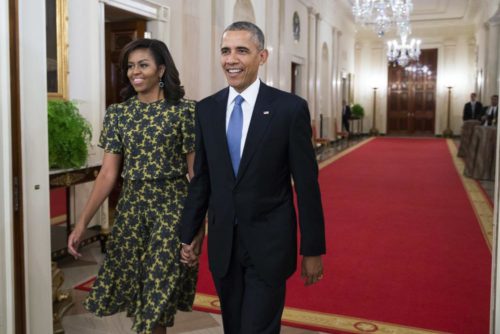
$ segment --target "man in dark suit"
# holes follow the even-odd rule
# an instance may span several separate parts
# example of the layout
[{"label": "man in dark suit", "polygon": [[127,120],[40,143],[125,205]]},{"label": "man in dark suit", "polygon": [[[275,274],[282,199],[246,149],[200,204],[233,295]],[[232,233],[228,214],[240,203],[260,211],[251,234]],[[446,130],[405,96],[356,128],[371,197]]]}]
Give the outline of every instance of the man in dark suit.
[{"label": "man in dark suit", "polygon": [[498,109],[498,94],[497,96],[496,94],[491,96],[491,103],[490,105],[485,107],[484,110],[482,119],[483,121],[483,125],[487,125],[490,126],[495,125],[495,127],[497,123]]},{"label": "man in dark suit", "polygon": [[349,120],[351,116],[351,112],[350,107],[345,100],[342,100],[342,124],[344,128],[347,132],[350,132],[350,127]]},{"label": "man in dark suit", "polygon": [[482,102],[476,101],[477,96],[476,93],[471,93],[470,97],[470,101],[468,102],[464,105],[463,114],[463,121],[470,120],[481,120],[481,119],[483,115],[483,107],[481,103]]},{"label": "man in dark suit", "polygon": [[198,103],[196,109],[196,142],[194,171],[195,175],[191,182],[181,221],[182,261],[189,264],[195,259],[193,238],[203,222],[208,208],[208,247],[209,265],[221,304],[224,331],[228,334],[247,333],[279,333],[281,316],[284,308],[286,279],[295,271],[297,259],[297,221],[292,188],[296,191],[300,232],[300,253],[302,257],[302,276],[307,286],[322,279],[323,271],[321,255],[325,253],[324,222],[318,180],[318,169],[311,141],[312,132],[307,102],[298,96],[267,86],[258,79],[258,68],[267,61],[268,52],[264,47],[264,33],[255,25],[248,22],[235,22],[225,29],[221,42],[221,64],[229,86]]}]

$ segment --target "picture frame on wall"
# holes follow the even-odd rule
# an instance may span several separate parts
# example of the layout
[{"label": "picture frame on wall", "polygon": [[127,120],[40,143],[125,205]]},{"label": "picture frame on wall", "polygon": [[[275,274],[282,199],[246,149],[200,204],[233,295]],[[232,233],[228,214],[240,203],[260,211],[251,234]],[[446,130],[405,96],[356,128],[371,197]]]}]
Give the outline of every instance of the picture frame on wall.
[{"label": "picture frame on wall", "polygon": [[46,6],[46,36],[47,70],[47,91],[49,99],[67,99],[67,9],[67,0],[45,0]]}]

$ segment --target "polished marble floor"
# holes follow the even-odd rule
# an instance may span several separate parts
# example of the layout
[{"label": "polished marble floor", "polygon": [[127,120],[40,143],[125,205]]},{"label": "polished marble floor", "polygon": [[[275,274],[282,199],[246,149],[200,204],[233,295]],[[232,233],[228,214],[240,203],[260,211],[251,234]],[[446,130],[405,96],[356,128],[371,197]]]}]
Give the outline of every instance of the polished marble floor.
[{"label": "polished marble floor", "polygon": [[[63,270],[65,279],[63,284],[62,289],[70,289],[74,304],[67,312],[63,318],[62,324],[66,334],[135,334],[131,331],[132,321],[122,313],[111,316],[100,318],[88,313],[82,306],[82,302],[88,293],[84,291],[78,290],[73,288],[96,274],[99,266],[103,258],[99,244],[95,243],[82,249],[83,257],[76,261],[71,258],[66,258],[58,262],[58,266]],[[205,334],[223,334],[220,315],[194,311],[192,312],[177,312],[174,328],[168,328],[168,333]],[[308,334],[321,333],[283,326],[282,331],[283,334]]]}]

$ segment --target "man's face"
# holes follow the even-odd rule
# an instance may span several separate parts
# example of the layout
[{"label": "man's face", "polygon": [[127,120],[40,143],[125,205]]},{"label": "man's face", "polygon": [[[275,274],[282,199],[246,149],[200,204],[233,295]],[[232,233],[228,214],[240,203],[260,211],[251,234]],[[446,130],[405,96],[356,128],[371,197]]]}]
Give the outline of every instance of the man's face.
[{"label": "man's face", "polygon": [[491,99],[491,103],[493,106],[497,106],[498,104],[498,97],[496,96],[492,96]]},{"label": "man's face", "polygon": [[471,94],[470,99],[471,97],[471,101],[476,101],[476,94]]},{"label": "man's face", "polygon": [[249,31],[226,31],[222,37],[220,62],[228,83],[231,86],[238,92],[242,92],[257,79],[259,66],[267,61],[268,54],[267,50],[259,50],[257,41]]}]

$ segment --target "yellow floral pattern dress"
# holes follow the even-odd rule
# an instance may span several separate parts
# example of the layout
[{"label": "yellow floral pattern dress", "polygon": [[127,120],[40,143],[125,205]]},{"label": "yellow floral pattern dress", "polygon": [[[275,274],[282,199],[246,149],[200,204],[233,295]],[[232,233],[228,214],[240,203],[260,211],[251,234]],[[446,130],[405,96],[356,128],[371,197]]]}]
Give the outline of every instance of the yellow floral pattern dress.
[{"label": "yellow floral pattern dress", "polygon": [[123,103],[111,105],[106,112],[99,144],[106,152],[123,155],[123,186],[118,203],[115,222],[107,243],[107,252],[92,289],[84,303],[85,308],[98,316],[105,316],[124,311],[134,319],[133,330],[139,333],[151,333],[156,325],[173,326],[176,310],[191,311],[194,299],[198,268],[190,268],[180,263],[179,221],[187,191],[188,182],[186,177],[187,171],[186,154],[194,151],[194,102],[182,99],[178,105],[173,105],[164,100],[146,104],[133,97]]}]

